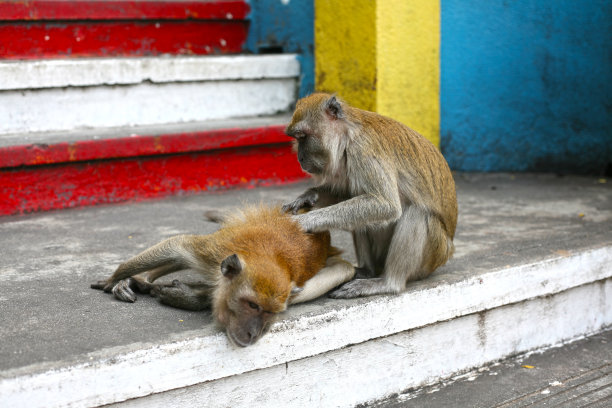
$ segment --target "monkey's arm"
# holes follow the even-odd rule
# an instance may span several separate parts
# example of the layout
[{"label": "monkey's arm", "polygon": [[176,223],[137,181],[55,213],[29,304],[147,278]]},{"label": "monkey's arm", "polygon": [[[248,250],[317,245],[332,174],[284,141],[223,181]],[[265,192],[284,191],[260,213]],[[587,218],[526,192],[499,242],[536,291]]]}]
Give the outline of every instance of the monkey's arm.
[{"label": "monkey's arm", "polygon": [[402,213],[402,203],[398,187],[397,173],[390,166],[386,166],[374,158],[367,160],[362,159],[362,167],[353,166],[348,178],[350,182],[350,187],[354,194],[351,198],[326,207],[316,209],[310,212],[295,216],[305,230],[315,232],[331,229],[339,229],[351,231],[378,224],[384,225],[398,220]]},{"label": "monkey's arm", "polygon": [[144,251],[120,265],[113,274],[106,280],[95,283],[90,286],[95,289],[101,289],[107,292],[111,292],[120,300],[131,302],[135,301],[136,297],[130,287],[134,282],[127,278],[134,277],[138,286],[149,284],[159,277],[181,270],[191,268],[199,268],[195,261],[197,255],[193,253],[194,243],[201,243],[200,247],[205,248],[204,237],[195,235],[180,235],[165,240]]},{"label": "monkey's arm", "polygon": [[378,224],[384,224],[392,222],[398,219],[402,213],[402,208],[399,197],[392,199],[381,196],[369,194],[364,194],[330,206],[314,210],[307,213],[294,216],[306,231],[315,232],[323,231],[331,229],[339,229],[351,231],[368,226]]},{"label": "monkey's arm", "polygon": [[295,295],[291,297],[290,304],[302,303],[319,297],[336,287],[352,279],[355,273],[354,267],[348,262],[337,255],[328,259],[325,267],[321,269],[318,273],[304,284],[303,289]]}]

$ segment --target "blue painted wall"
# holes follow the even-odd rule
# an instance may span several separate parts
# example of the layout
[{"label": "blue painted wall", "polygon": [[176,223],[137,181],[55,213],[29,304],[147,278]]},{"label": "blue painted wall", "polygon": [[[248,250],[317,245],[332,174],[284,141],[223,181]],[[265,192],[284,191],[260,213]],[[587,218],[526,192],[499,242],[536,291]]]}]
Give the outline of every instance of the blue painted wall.
[{"label": "blue painted wall", "polygon": [[453,169],[469,171],[556,171],[564,173],[592,173],[612,176],[612,45],[612,2],[608,0],[577,1],[573,0],[544,1],[540,0],[441,0],[441,148]]},{"label": "blue painted wall", "polygon": [[251,9],[249,34],[247,42],[247,49],[254,53],[298,53],[301,70],[301,78],[299,92],[300,98],[314,91],[314,0],[250,0]]}]

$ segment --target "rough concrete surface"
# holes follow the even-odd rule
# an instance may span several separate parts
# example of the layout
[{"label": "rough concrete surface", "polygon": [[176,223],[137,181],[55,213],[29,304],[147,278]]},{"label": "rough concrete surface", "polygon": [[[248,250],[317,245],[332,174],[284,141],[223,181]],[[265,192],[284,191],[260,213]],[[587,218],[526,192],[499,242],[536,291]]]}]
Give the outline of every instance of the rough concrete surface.
[{"label": "rough concrete surface", "polygon": [[612,329],[599,334],[540,352],[524,354],[488,365],[435,385],[411,391],[372,405],[372,408],[396,408],[408,406],[416,408],[438,408],[471,407],[478,408],[497,407],[512,408],[528,406],[543,407],[609,407],[612,403]]},{"label": "rough concrete surface", "polygon": [[[105,293],[88,288],[91,282],[108,276],[120,262],[164,238],[181,233],[209,233],[217,227],[203,220],[203,209],[235,206],[243,202],[285,202],[299,194],[307,185],[299,184],[290,186],[181,197],[142,203],[69,210],[0,219],[0,236],[3,252],[0,270],[0,378],[11,376],[33,364],[52,367],[55,363],[80,361],[108,348],[194,337],[216,332],[208,313],[187,312],[166,307],[142,294],[135,304],[120,303]],[[593,178],[544,175],[478,175],[458,174],[457,181],[460,211],[455,258],[424,282],[411,285],[408,292],[421,285],[434,286],[441,282],[452,282],[500,267],[571,254],[582,249],[603,247],[612,243],[612,185]],[[372,301],[368,299],[345,301],[319,300],[290,308],[284,318],[290,320],[302,315],[354,303]],[[348,259],[354,259],[348,234],[334,234],[335,245],[344,248]]]}]

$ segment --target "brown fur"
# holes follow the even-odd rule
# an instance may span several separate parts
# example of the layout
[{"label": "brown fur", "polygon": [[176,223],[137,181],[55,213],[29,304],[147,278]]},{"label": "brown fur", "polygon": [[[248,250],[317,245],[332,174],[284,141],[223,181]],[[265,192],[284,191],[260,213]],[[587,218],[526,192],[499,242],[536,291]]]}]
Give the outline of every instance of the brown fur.
[{"label": "brown fur", "polygon": [[[336,257],[340,252],[330,245],[330,235],[327,231],[310,234],[303,231],[297,222],[279,208],[259,206],[238,210],[230,216],[223,219],[221,228],[212,234],[204,235],[181,235],[166,240],[150,248],[119,266],[110,278],[92,285],[92,287],[114,293],[117,299],[134,302],[136,297],[131,289],[136,289],[146,292],[153,290],[164,303],[193,310],[211,306],[214,319],[227,330],[228,337],[236,344],[244,346],[254,343],[267,330],[275,315],[285,310],[295,288],[301,288],[323,268],[330,258]],[[196,290],[175,280],[172,285],[152,285],[153,281],[161,276],[184,269],[193,269],[201,273],[204,287]],[[330,287],[313,290],[310,299],[323,293]]]}]

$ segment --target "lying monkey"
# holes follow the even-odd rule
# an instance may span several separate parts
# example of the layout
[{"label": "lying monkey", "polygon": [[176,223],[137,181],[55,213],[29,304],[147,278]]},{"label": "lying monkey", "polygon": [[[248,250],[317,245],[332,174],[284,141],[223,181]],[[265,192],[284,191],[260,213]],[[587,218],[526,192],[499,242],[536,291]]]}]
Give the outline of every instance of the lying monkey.
[{"label": "lying monkey", "polygon": [[[353,278],[354,266],[340,258],[340,250],[330,246],[330,232],[305,233],[293,218],[277,207],[254,207],[236,211],[232,215],[212,214],[208,217],[223,224],[217,232],[206,235],[181,235],[170,238],[150,248],[121,264],[110,278],[91,285],[92,288],[111,292],[120,300],[133,302],[137,299],[132,289],[145,293],[151,292],[157,295],[163,303],[176,307],[192,310],[211,308],[215,321],[223,327],[232,343],[243,347],[253,344],[266,332],[277,314],[284,311],[288,305],[307,301],[320,296],[337,286]],[[191,268],[201,274],[203,281],[201,285],[188,285],[175,280],[170,285],[154,284],[155,280],[164,275]]]}]

